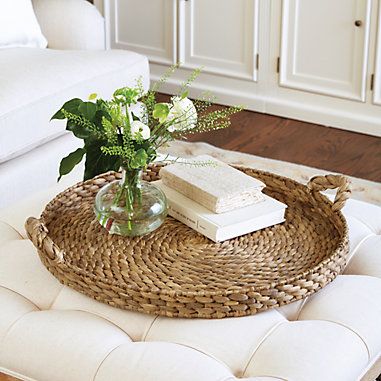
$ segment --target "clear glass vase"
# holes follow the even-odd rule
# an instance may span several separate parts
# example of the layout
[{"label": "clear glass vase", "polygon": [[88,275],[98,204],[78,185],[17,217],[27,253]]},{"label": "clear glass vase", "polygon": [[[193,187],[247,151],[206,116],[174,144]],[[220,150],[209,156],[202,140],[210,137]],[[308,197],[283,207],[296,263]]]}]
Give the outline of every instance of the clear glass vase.
[{"label": "clear glass vase", "polygon": [[167,213],[167,202],[165,194],[157,187],[153,184],[142,180],[142,170],[129,170],[123,169],[122,174],[122,179],[113,181],[100,189],[96,196],[94,208],[96,216],[100,224],[111,234],[118,234],[124,236],[139,236],[147,234],[155,230],[163,223]]}]

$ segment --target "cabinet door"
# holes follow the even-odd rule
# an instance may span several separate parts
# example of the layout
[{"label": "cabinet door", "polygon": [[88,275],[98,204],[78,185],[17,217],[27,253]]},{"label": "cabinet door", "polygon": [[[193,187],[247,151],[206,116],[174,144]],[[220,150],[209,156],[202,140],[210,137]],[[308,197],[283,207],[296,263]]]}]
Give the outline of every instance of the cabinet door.
[{"label": "cabinet door", "polygon": [[376,55],[374,73],[374,78],[373,99],[373,103],[377,105],[381,105],[381,0],[379,0],[378,5],[377,28],[376,51]]},{"label": "cabinet door", "polygon": [[180,38],[179,55],[184,67],[193,68],[203,66],[205,72],[246,79],[256,80],[257,76],[258,24],[258,0],[180,0]]},{"label": "cabinet door", "polygon": [[138,52],[149,57],[151,62],[167,64],[171,64],[176,62],[177,11],[177,5],[176,0],[109,0],[105,2],[106,20],[109,22],[107,26],[109,45],[112,48],[126,49]]},{"label": "cabinet door", "polygon": [[281,36],[280,73],[279,79],[281,86],[317,93],[356,100],[365,102],[366,88],[370,10],[371,0],[283,0]]}]

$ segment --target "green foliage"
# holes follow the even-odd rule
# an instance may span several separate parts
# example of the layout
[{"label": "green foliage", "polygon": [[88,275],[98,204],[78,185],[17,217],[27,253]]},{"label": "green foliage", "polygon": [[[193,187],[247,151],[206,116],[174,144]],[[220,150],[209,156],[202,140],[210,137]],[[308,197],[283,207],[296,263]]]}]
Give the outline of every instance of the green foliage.
[{"label": "green foliage", "polygon": [[69,154],[69,155],[62,159],[59,169],[59,176],[57,181],[59,181],[63,175],[65,175],[71,172],[71,171],[75,166],[81,162],[83,157],[86,152],[86,150],[82,148],[78,148],[77,150]]},{"label": "green foliage", "polygon": [[82,100],[78,98],[74,98],[74,99],[67,101],[51,118],[51,120],[56,119],[64,119],[66,118],[63,112],[64,110],[67,112],[74,114],[79,115],[78,107],[82,102]]},{"label": "green foliage", "polygon": [[171,76],[180,66],[180,63],[176,63],[178,64],[171,65],[165,73],[161,77],[153,86],[152,89],[153,93],[157,93],[160,89],[162,84],[164,84]]},{"label": "green foliage", "polygon": [[122,159],[118,156],[110,156],[103,153],[101,149],[106,142],[107,141],[103,141],[94,139],[90,139],[85,142],[84,148],[86,152],[86,160],[85,165],[84,180],[90,179],[97,175],[111,170],[118,171],[122,163]]},{"label": "green foliage", "polygon": [[105,135],[107,139],[110,144],[117,145],[118,141],[118,133],[117,128],[113,125],[111,121],[104,117],[102,119],[102,124],[104,131]]},{"label": "green foliage", "polygon": [[135,154],[135,151],[130,146],[126,146],[116,145],[114,146],[101,146],[101,152],[106,155],[112,156],[116,156],[120,157],[123,161],[124,162],[128,162],[132,160]]},{"label": "green foliage", "polygon": [[84,118],[88,120],[88,121],[92,121],[94,120],[97,109],[97,105],[91,102],[83,102],[79,104],[78,110]]},{"label": "green foliage", "polygon": [[200,98],[194,100],[194,105],[198,114],[202,114],[204,112],[216,101],[216,97],[211,94],[208,92],[203,92],[205,93],[201,94]]},{"label": "green foliage", "polygon": [[72,132],[77,137],[81,139],[85,139],[89,137],[93,134],[101,137],[102,136],[95,124],[86,119],[82,116],[71,113],[62,108],[62,113],[67,120],[67,125],[66,129]]},{"label": "green foliage", "polygon": [[179,139],[192,134],[205,132],[218,130],[223,129],[230,127],[231,123],[230,117],[234,114],[242,111],[243,107],[241,106],[235,106],[217,110],[207,113],[205,113],[199,117],[196,127],[188,130],[178,131],[173,132],[174,137]]},{"label": "green foliage", "polygon": [[182,83],[182,86],[179,95],[180,98],[182,99],[188,96],[189,92],[189,88],[191,84],[195,81],[200,74],[202,70],[202,68],[197,68],[199,69],[195,69],[187,79],[187,80]]},{"label": "green foliage", "polygon": [[[117,171],[122,166],[128,170],[144,168],[147,164],[156,158],[158,149],[176,138],[184,138],[189,134],[225,128],[230,125],[230,117],[235,113],[240,111],[242,107],[219,108],[213,107],[210,113],[209,109],[215,99],[209,94],[204,94],[192,103],[188,98],[190,84],[200,75],[201,69],[195,70],[183,84],[177,97],[173,98],[170,103],[157,103],[156,94],[160,87],[173,73],[180,65],[173,65],[153,86],[151,90],[144,90],[141,78],[137,82],[136,87],[124,87],[116,90],[110,100],[99,99],[95,93],[90,94],[87,101],[75,98],[68,101],[53,115],[52,119],[67,119],[66,129],[85,142],[82,148],[78,149],[61,160],[58,180],[64,175],[70,172],[82,159],[86,155],[84,179],[89,179],[101,173],[111,170]],[[146,112],[144,116],[131,109],[138,102],[144,103]],[[136,130],[136,124],[130,124],[137,120],[148,126],[142,126],[143,134]]]},{"label": "green foliage", "polygon": [[165,103],[156,103],[154,107],[153,112],[152,114],[154,118],[159,120],[160,123],[163,123],[166,119],[169,113],[170,109],[169,110],[169,105]]},{"label": "green foliage", "polygon": [[128,87],[125,87],[118,89],[114,92],[113,97],[115,103],[121,105],[128,106],[137,102],[138,98],[142,95],[139,88],[138,87],[132,88]]},{"label": "green foliage", "polygon": [[150,126],[154,126],[155,124],[155,119],[153,115],[153,113],[156,103],[156,95],[155,91],[151,90],[150,90],[141,98],[141,102],[144,103],[147,109],[148,121],[148,125]]},{"label": "green foliage", "polygon": [[130,163],[130,167],[134,169],[137,169],[145,167],[147,163],[148,156],[146,151],[142,148],[140,148],[134,155],[131,160]]}]

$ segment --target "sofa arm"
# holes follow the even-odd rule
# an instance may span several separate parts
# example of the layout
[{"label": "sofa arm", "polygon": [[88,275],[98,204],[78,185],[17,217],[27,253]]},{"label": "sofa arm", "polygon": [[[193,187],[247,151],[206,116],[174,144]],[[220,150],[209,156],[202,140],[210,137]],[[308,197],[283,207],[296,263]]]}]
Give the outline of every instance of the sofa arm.
[{"label": "sofa arm", "polygon": [[34,9],[42,31],[48,42],[48,47],[54,49],[89,50],[105,49],[105,28],[104,19],[95,6],[84,0],[33,0]]}]

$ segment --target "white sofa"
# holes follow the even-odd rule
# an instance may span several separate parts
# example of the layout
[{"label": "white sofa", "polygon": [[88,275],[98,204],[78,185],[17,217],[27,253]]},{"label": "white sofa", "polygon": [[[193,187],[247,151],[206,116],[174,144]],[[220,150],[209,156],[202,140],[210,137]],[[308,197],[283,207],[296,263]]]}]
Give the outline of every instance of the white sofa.
[{"label": "white sofa", "polygon": [[48,381],[336,381],[374,381],[381,369],[381,207],[349,199],[343,211],[348,221],[350,233],[350,261],[344,273],[315,295],[289,305],[246,317],[214,320],[166,318],[121,310],[95,301],[59,283],[43,266],[33,245],[25,236],[23,225],[27,216],[39,216],[43,206],[68,184],[58,184],[53,188],[22,202],[17,207],[0,213],[0,306],[0,370],[25,380]]},{"label": "white sofa", "polygon": [[0,189],[5,189],[0,198],[0,209],[5,207],[28,195],[53,184],[57,178],[59,161],[82,143],[65,131],[65,123],[61,121],[49,121],[54,112],[66,101],[75,97],[86,99],[90,93],[96,93],[103,97],[109,97],[116,88],[128,85],[133,85],[138,77],[142,77],[145,88],[149,86],[149,70],[147,58],[133,52],[117,50],[105,50],[104,19],[94,6],[85,0],[33,0],[34,9],[43,33],[48,41],[48,49],[30,48],[18,48],[0,49]]}]

